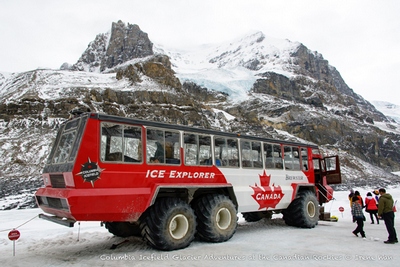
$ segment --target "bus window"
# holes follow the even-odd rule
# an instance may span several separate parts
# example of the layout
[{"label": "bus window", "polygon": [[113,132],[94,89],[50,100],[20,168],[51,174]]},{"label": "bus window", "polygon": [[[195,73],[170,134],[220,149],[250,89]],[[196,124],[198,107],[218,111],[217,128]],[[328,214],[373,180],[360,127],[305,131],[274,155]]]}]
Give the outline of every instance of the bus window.
[{"label": "bus window", "polygon": [[290,146],[284,146],[284,155],[285,169],[290,170],[298,170],[302,169],[300,167],[299,148],[298,147]]},{"label": "bus window", "polygon": [[184,136],[184,149],[185,161],[185,165],[197,165],[198,163],[198,156],[199,152],[198,143],[198,135],[185,133]]},{"label": "bus window", "polygon": [[218,161],[218,166],[227,166],[227,162],[223,161],[222,160],[222,152],[224,147],[226,147],[226,142],[225,138],[214,137],[214,154],[216,162],[217,163]]},{"label": "bus window", "polygon": [[146,150],[147,157],[146,162],[149,163],[165,163],[164,139],[164,131],[155,129],[147,129],[147,133],[146,144],[147,145]]},{"label": "bus window", "polygon": [[265,166],[267,169],[271,169],[274,168],[273,155],[272,145],[267,143],[264,143],[264,147],[265,161]]},{"label": "bus window", "polygon": [[245,168],[262,168],[263,166],[261,156],[261,143],[259,142],[253,142],[241,140],[241,157],[242,167]]},{"label": "bus window", "polygon": [[123,150],[123,161],[126,162],[142,162],[142,156],[141,135],[141,128],[139,127],[127,126],[124,127]]},{"label": "bus window", "polygon": [[147,137],[146,141],[147,147],[146,146],[147,158],[146,162],[151,163],[180,164],[180,136],[178,132],[166,131],[159,129],[147,129]]},{"label": "bus window", "polygon": [[309,170],[308,161],[308,153],[306,148],[301,148],[301,156],[302,168],[304,171],[308,171]]},{"label": "bus window", "polygon": [[284,146],[284,161],[285,169],[289,170],[293,170],[293,160],[292,147],[290,146]]},{"label": "bus window", "polygon": [[180,134],[177,132],[165,131],[165,160],[167,164],[180,164],[180,141],[179,143],[180,138]]},{"label": "bus window", "polygon": [[332,158],[325,158],[326,171],[335,171],[337,170],[336,159],[335,157],[330,157]]},{"label": "bus window", "polygon": [[185,165],[212,165],[211,144],[211,136],[204,136],[195,134],[185,133],[184,136]]},{"label": "bus window", "polygon": [[55,163],[53,164],[63,163],[67,161],[70,162],[74,161],[78,148],[82,131],[85,124],[83,119],[75,119],[67,122],[62,130],[60,130],[53,145],[53,148],[47,160],[47,164]]},{"label": "bus window", "polygon": [[300,155],[299,148],[297,147],[292,147],[293,161],[293,170],[301,170],[300,159]]},{"label": "bus window", "polygon": [[[199,156],[198,156],[200,165],[201,164],[204,163],[208,160],[208,161],[212,161],[211,139],[211,138],[212,137],[208,136],[199,135]],[[212,165],[212,162],[208,163],[210,164],[205,164],[208,165]]]},{"label": "bus window", "polygon": [[228,166],[235,167],[239,167],[239,161],[238,144],[237,139],[227,139],[227,143],[226,158],[228,161]]},{"label": "bus window", "polygon": [[283,164],[281,154],[281,149],[280,145],[264,143],[264,147],[265,159],[266,168],[275,169],[283,169]]},{"label": "bus window", "polygon": [[238,148],[238,144],[237,139],[229,139],[221,137],[217,137],[214,139],[215,147],[215,151],[216,165],[219,165],[219,161],[221,166],[238,167],[239,165]]},{"label": "bus window", "polygon": [[251,156],[251,142],[242,140],[241,143],[241,158],[242,166],[243,168],[252,167]]},{"label": "bus window", "polygon": [[71,131],[63,134],[59,143],[53,159],[53,163],[64,163],[67,159],[72,149],[73,143],[75,139],[76,133],[76,131]]},{"label": "bus window", "polygon": [[322,170],[320,169],[324,167],[322,166],[320,166],[320,160],[318,159],[313,159],[313,160],[314,171],[318,171],[318,172]]},{"label": "bus window", "polygon": [[100,156],[103,161],[133,162],[142,162],[141,136],[141,128],[139,127],[108,123],[102,123],[101,128],[101,135]]},{"label": "bus window", "polygon": [[253,167],[256,168],[263,168],[262,150],[261,142],[252,142],[252,155]]},{"label": "bus window", "polygon": [[319,149],[317,149],[313,148],[312,150],[312,154],[320,155],[320,153]]}]

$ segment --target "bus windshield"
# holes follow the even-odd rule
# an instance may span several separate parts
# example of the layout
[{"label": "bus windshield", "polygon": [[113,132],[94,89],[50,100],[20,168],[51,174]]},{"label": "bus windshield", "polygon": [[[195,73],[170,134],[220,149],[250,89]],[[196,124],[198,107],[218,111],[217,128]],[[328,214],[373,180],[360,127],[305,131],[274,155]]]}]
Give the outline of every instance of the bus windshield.
[{"label": "bus windshield", "polygon": [[62,124],[59,130],[55,141],[53,145],[52,150],[49,156],[47,161],[47,165],[57,164],[61,164],[74,161],[77,153],[83,130],[87,117],[79,117]]}]

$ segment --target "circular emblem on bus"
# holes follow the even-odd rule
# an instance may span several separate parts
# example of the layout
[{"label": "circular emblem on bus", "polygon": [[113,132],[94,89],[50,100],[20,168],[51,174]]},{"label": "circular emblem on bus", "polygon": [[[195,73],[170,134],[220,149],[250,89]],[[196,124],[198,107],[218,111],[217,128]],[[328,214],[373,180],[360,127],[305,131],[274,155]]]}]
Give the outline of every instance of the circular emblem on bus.
[{"label": "circular emblem on bus", "polygon": [[101,173],[104,169],[99,168],[98,164],[94,162],[91,162],[90,157],[87,162],[82,165],[81,170],[77,175],[83,176],[82,177],[85,182],[90,182],[94,188],[94,182],[99,179],[100,179],[100,175]]}]

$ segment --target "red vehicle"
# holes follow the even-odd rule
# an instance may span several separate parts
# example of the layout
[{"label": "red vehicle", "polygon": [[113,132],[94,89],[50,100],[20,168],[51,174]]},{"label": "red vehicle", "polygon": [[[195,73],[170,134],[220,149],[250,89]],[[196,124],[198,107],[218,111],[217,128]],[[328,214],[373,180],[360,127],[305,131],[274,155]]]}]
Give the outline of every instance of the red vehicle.
[{"label": "red vehicle", "polygon": [[320,205],[331,200],[333,191],[329,184],[336,184],[341,182],[338,156],[323,158],[317,146],[312,145],[216,131],[88,112],[62,123],[43,172],[44,186],[35,193],[38,206],[47,214],[40,214],[41,218],[72,227],[76,221],[101,221],[110,232],[118,236],[141,235],[152,247],[162,250],[173,250],[187,247],[197,234],[201,239],[211,242],[222,242],[230,239],[236,231],[238,212],[248,221],[256,221],[265,217],[270,218],[273,213],[282,213],[285,221],[288,225],[306,228],[314,228],[320,216]]}]

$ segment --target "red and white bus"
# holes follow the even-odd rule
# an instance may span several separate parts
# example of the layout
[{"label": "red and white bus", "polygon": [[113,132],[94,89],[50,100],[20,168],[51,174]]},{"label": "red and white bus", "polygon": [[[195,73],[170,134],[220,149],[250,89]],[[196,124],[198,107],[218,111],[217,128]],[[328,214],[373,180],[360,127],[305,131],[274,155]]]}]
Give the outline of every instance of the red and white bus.
[{"label": "red and white bus", "polygon": [[173,250],[187,247],[197,234],[201,239],[211,242],[222,242],[232,238],[237,226],[237,214],[241,212],[246,221],[256,221],[264,217],[269,218],[275,213],[282,213],[285,221],[288,225],[306,228],[314,228],[320,216],[320,205],[331,200],[333,191],[329,184],[336,184],[341,182],[338,156],[323,158],[316,145],[284,141],[252,136],[142,120],[88,112],[62,123],[43,172],[44,186],[35,193],[38,206],[47,214],[40,214],[41,218],[72,227],[76,221],[101,221],[112,234],[119,236],[141,235],[152,247],[162,250]]}]

